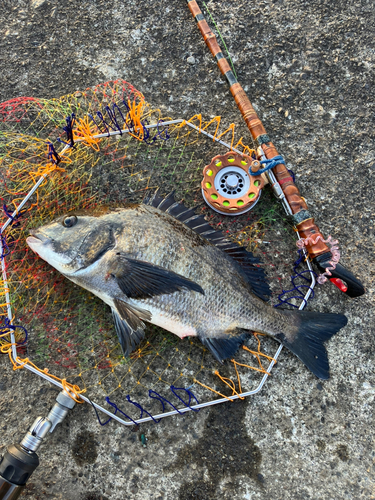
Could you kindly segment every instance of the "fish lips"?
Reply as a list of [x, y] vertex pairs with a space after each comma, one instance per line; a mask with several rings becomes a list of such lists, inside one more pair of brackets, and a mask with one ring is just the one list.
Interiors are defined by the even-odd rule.
[[42, 245], [46, 245], [52, 243], [52, 240], [46, 236], [42, 233], [34, 230], [30, 230], [30, 234], [31, 236], [26, 237], [26, 242], [31, 249], [37, 253], [37, 252], [36, 248], [40, 247]]
[[40, 231], [30, 230], [31, 236], [27, 237], [26, 241], [31, 250], [48, 263], [60, 272], [65, 273], [66, 271], [66, 266], [70, 264], [72, 260], [71, 255], [67, 255], [58, 249], [59, 244], [54, 239], [50, 238]]

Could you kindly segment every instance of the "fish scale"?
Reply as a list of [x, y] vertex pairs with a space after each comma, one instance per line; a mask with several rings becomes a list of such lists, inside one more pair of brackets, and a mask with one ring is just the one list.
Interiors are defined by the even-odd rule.
[[145, 321], [159, 326], [181, 337], [197, 336], [219, 362], [233, 356], [252, 330], [267, 334], [281, 342], [300, 358], [311, 371], [320, 378], [329, 378], [329, 367], [327, 355], [323, 342], [339, 331], [347, 322], [345, 315], [273, 309], [266, 301], [270, 293], [263, 269], [253, 255], [229, 240], [209, 226], [202, 216], [195, 215], [194, 211], [176, 202], [172, 194], [163, 199], [156, 193], [142, 204], [113, 209], [102, 207], [98, 210], [68, 214], [34, 231], [27, 241], [32, 250], [72, 281], [95, 294], [110, 306], [119, 340], [125, 356], [130, 355], [145, 335]]
[[[248, 295], [249, 291], [242, 276], [238, 274], [233, 263], [218, 248], [209, 244], [205, 239], [186, 228], [186, 233], [182, 232], [178, 226], [184, 227], [182, 223], [177, 221], [175, 231], [169, 223], [159, 219], [157, 229], [153, 223], [156, 208], [140, 206], [139, 211], [145, 212], [140, 219], [140, 226], [152, 235], [150, 239], [155, 242], [158, 237], [158, 245], [146, 247], [144, 252], [139, 252], [139, 258], [173, 271], [186, 277], [202, 286], [205, 292], [205, 296], [191, 291], [184, 291], [165, 296], [157, 296], [151, 299], [135, 302], [143, 307], [151, 306], [167, 314], [172, 318], [176, 319], [184, 317], [185, 321], [196, 329], [199, 334], [210, 336], [223, 336], [226, 329], [237, 327], [251, 329], [260, 326], [257, 321], [250, 325], [248, 313], [250, 312], [246, 300], [260, 300]], [[133, 238], [129, 237], [129, 253], [134, 253]], [[163, 218], [170, 218], [167, 214], [162, 213]]]

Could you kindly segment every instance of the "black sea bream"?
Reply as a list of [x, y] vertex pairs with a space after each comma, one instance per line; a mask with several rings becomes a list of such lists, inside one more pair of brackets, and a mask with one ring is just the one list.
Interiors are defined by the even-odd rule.
[[31, 249], [70, 280], [95, 294], [111, 307], [119, 340], [125, 356], [129, 355], [144, 337], [145, 321], [157, 325], [181, 337], [197, 336], [219, 362], [232, 357], [251, 331], [265, 333], [281, 342], [302, 360], [315, 375], [324, 379], [329, 377], [329, 367], [324, 342], [347, 324], [345, 315], [274, 309], [266, 302], [270, 292], [263, 269], [257, 265], [259, 261], [246, 251], [217, 232], [200, 216], [175, 201], [172, 194], [164, 199], [155, 194], [142, 204], [125, 206], [121, 208], [71, 213], [33, 231], [27, 242]]

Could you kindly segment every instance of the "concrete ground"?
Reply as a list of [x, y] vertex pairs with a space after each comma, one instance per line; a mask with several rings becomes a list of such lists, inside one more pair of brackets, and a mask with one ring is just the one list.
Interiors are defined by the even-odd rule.
[[[329, 381], [319, 382], [295, 357], [283, 351], [273, 377], [260, 394], [243, 402], [229, 403], [195, 414], [165, 419], [159, 425], [145, 424], [137, 433], [115, 424], [100, 428], [91, 407], [77, 407], [39, 451], [41, 463], [23, 494], [28, 499], [104, 500], [199, 499], [355, 500], [375, 498], [375, 465], [373, 408], [375, 392], [374, 361], [374, 143], [374, 9], [371, 0], [266, 0], [250, 2], [208, 2], [232, 56], [239, 79], [263, 119], [267, 131], [297, 175], [297, 182], [324, 235], [331, 234], [340, 240], [343, 261], [364, 283], [368, 292], [361, 298], [349, 299], [329, 284], [319, 290], [313, 305], [314, 309], [346, 313], [350, 322], [328, 345], [332, 376]], [[55, 97], [114, 78], [124, 78], [142, 91], [150, 102], [172, 116], [189, 118], [198, 110], [208, 116], [221, 114], [228, 123], [234, 121], [246, 132], [242, 119], [183, 0], [135, 1], [4, 0], [0, 6], [1, 53], [0, 96], [2, 101], [18, 96]], [[1, 448], [20, 438], [38, 415], [46, 415], [57, 392], [24, 370], [13, 372], [5, 356], [1, 361]], [[148, 437], [147, 448], [140, 443], [140, 431]]]

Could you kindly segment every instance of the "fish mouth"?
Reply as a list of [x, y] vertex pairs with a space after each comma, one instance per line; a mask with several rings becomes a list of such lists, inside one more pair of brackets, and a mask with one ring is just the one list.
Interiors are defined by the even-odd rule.
[[30, 230], [30, 234], [31, 235], [26, 238], [26, 242], [33, 250], [33, 246], [37, 245], [50, 243], [52, 240], [46, 236], [42, 233], [35, 230]]

